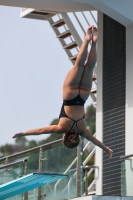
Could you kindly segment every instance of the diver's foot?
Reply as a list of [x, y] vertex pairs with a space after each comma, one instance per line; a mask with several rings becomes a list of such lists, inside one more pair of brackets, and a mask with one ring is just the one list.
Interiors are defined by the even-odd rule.
[[89, 26], [86, 31], [85, 39], [87, 39], [89, 41], [93, 40], [92, 39], [92, 27], [94, 26]]
[[92, 28], [92, 41], [96, 43], [98, 39], [98, 30], [94, 25]]

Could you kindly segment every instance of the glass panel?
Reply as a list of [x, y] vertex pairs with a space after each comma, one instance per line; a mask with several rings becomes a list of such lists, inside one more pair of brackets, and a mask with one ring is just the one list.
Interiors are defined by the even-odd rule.
[[[45, 196], [46, 200], [56, 200], [56, 199], [60, 200], [67, 199], [71, 197], [76, 197], [76, 159], [74, 163], [74, 159], [76, 158], [77, 150], [76, 148], [71, 150], [66, 148], [61, 145], [54, 148], [43, 151], [42, 155], [43, 159], [42, 164], [42, 171], [43, 173], [60, 174], [64, 174], [64, 173], [68, 175], [68, 178], [65, 178], [53, 183], [48, 184], [42, 187], [41, 190], [41, 194]], [[38, 193], [38, 189], [34, 189], [36, 190], [29, 191], [29, 199], [37, 199]], [[31, 156], [33, 157], [29, 159], [33, 161], [31, 164], [36, 162], [37, 164], [38, 156], [36, 159], [34, 155]], [[29, 165], [31, 169], [31, 167], [28, 163], [28, 172], [29, 170]], [[71, 166], [71, 167], [69, 169], [70, 164]], [[29, 160], [28, 158], [28, 162], [29, 164]], [[73, 161], [73, 164], [71, 165], [71, 164]]]
[[121, 165], [121, 195], [124, 196], [133, 196], [133, 161], [132, 159], [130, 160], [124, 160]]
[[[43, 157], [42, 166], [42, 172], [44, 173], [59, 174], [67, 174], [69, 178], [65, 178], [50, 184], [44, 185], [41, 189], [41, 193], [43, 197], [44, 194], [45, 199], [48, 200], [62, 200], [76, 197], [76, 166], [77, 162], [76, 158], [77, 154], [77, 148], [73, 149], [68, 149], [63, 146], [60, 144], [61, 145], [51, 148], [53, 149], [43, 150], [42, 148], [42, 159]], [[25, 165], [22, 164], [14, 166], [9, 169], [11, 170], [5, 171], [5, 169], [0, 171], [0, 184], [2, 184], [8, 182], [24, 175], [24, 166]], [[13, 160], [8, 160], [8, 164], [9, 163], [24, 159], [27, 159], [27, 173], [39, 172], [39, 150], [37, 153], [33, 153], [26, 155], [22, 155]], [[37, 200], [38, 198], [38, 188], [27, 192], [29, 193], [28, 194], [28, 200]], [[13, 200], [13, 199], [17, 200], [24, 199], [24, 194], [23, 194], [10, 198], [9, 199], [9, 200]], [[83, 188], [83, 183], [82, 178], [83, 180], [82, 171], [82, 166], [81, 168], [81, 194], [83, 194], [84, 193]], [[82, 164], [82, 160], [81, 158], [81, 162]], [[82, 152], [81, 155], [82, 157]]]
[[28, 175], [29, 173], [38, 172], [39, 166], [38, 168], [39, 164], [39, 150], [38, 152], [33, 154], [33, 153], [27, 157], [27, 169]]
[[[23, 176], [24, 172], [24, 165], [22, 164], [18, 164], [20, 165], [16, 165], [11, 167], [7, 169], [4, 169], [0, 170], [0, 185], [6, 183], [15, 179]], [[23, 198], [23, 194], [19, 194], [21, 195], [17, 195], [13, 197], [7, 199], [12, 200], [22, 200]]]

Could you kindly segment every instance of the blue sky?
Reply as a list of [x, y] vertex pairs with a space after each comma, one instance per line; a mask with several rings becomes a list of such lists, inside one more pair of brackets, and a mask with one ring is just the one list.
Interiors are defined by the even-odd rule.
[[[20, 8], [0, 6], [0, 95], [0, 133], [1, 137], [0, 141], [0, 145], [3, 145], [7, 143], [14, 144], [12, 137], [15, 133], [27, 130], [29, 129], [41, 127], [49, 125], [53, 119], [58, 118], [62, 102], [62, 85], [65, 77], [72, 65], [51, 27], [47, 21], [43, 21], [27, 19], [20, 19]], [[38, 141], [45, 138], [44, 134], [39, 136], [28, 136], [27, 139], [29, 140], [33, 139]], [[91, 97], [86, 103], [86, 107], [92, 103]]]

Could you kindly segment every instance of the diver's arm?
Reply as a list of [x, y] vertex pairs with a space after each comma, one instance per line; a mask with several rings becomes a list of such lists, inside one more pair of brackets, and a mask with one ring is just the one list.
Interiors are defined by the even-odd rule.
[[80, 135], [84, 137], [88, 140], [90, 141], [102, 149], [107, 153], [110, 158], [112, 157], [112, 153], [113, 151], [108, 147], [104, 145], [104, 144], [94, 137], [93, 136], [89, 131], [87, 128], [84, 128], [81, 133]]
[[23, 132], [17, 133], [12, 137], [15, 138], [23, 136], [36, 135], [46, 134], [53, 133], [58, 133], [59, 134], [63, 132], [62, 128], [58, 125], [53, 125], [49, 126], [41, 128], [34, 129]]

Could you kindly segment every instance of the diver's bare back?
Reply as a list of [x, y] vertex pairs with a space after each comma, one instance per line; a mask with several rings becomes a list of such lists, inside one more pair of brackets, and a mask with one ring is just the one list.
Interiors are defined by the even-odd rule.
[[[85, 115], [84, 108], [83, 106], [73, 105], [75, 106], [64, 106], [65, 113], [72, 119], [76, 121], [80, 119]], [[58, 125], [64, 128], [65, 130], [65, 131], [69, 132], [71, 127], [72, 127], [73, 121], [68, 118], [62, 117], [62, 119], [61, 117]], [[85, 118], [81, 119], [83, 120], [78, 121], [78, 125], [79, 133], [81, 129], [84, 128], [85, 128]], [[73, 128], [74, 130], [76, 127], [76, 123]]]

